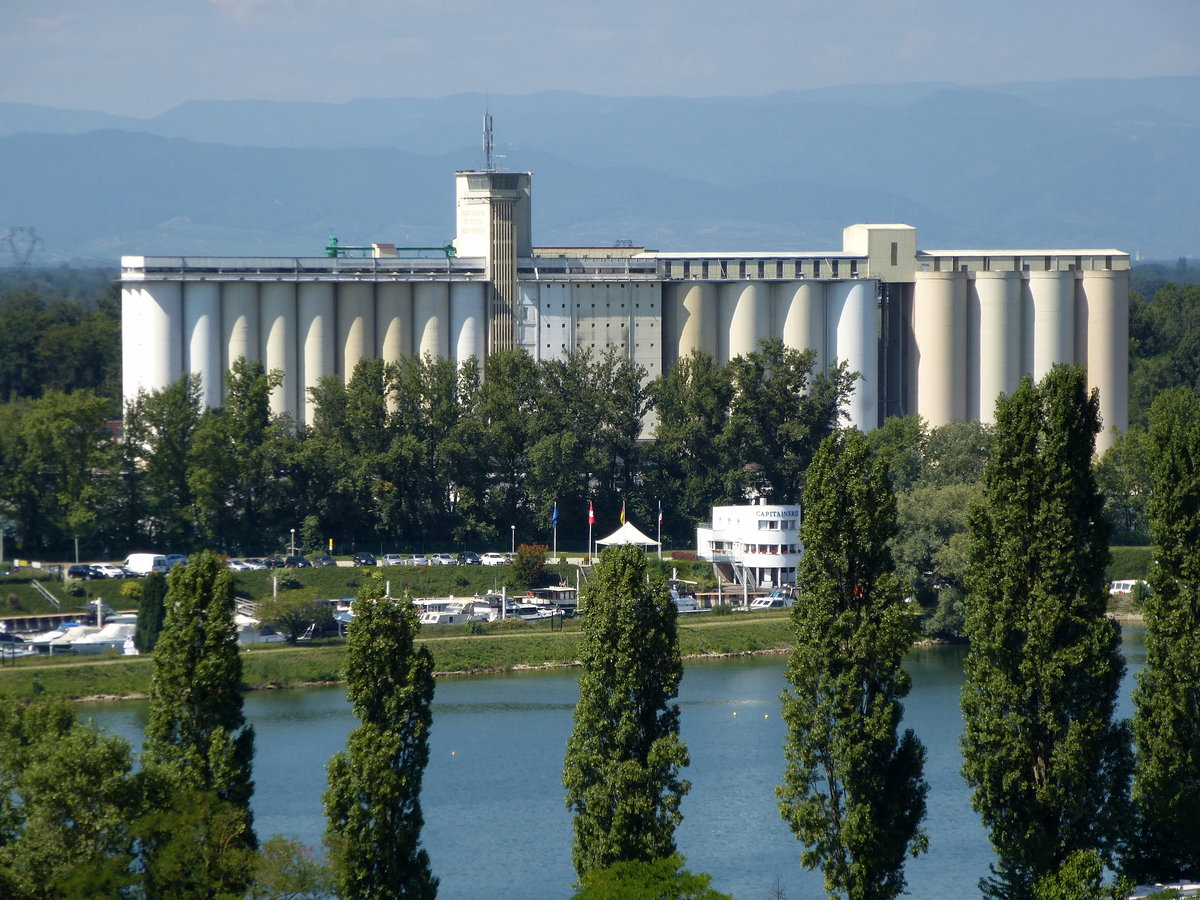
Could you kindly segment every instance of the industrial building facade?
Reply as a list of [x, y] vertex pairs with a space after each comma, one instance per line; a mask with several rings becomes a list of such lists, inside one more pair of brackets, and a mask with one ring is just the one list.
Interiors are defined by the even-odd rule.
[[538, 360], [557, 359], [574, 350], [614, 348], [656, 377], [693, 351], [705, 351], [721, 363], [756, 350], [764, 337], [780, 337], [787, 346], [815, 351], [819, 368], [840, 359], [859, 374], [847, 414], [851, 423], [869, 431], [888, 415], [921, 414], [932, 427], [956, 420], [991, 420], [997, 395], [1011, 392], [1026, 372], [1039, 379], [1057, 362], [1079, 362], [1098, 391], [1106, 431], [1097, 442], [1102, 450], [1127, 423], [1129, 256], [1117, 250], [918, 250], [915, 228], [897, 223], [846, 227], [841, 252], [663, 253], [636, 248], [537, 248], [532, 245], [530, 174], [489, 171], [460, 171], [456, 177], [457, 234], [452, 252], [402, 258], [391, 245], [373, 245], [358, 256], [333, 247], [325, 257], [254, 258], [122, 257], [123, 396], [164, 388], [186, 372], [198, 374], [204, 403], [221, 404], [225, 371], [242, 356], [284, 373], [272, 400], [272, 411], [311, 423], [314, 411], [306, 390], [327, 375], [349, 378], [360, 359], [430, 355], [461, 361], [520, 346]]

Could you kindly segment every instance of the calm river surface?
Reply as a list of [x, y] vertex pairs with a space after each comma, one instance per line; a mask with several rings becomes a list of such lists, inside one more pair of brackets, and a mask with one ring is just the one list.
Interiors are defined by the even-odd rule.
[[[443, 897], [527, 900], [570, 897], [574, 875], [570, 861], [571, 829], [560, 783], [564, 750], [579, 689], [574, 669], [505, 676], [438, 679], [430, 757], [422, 799], [426, 823], [423, 835]], [[784, 725], [779, 712], [785, 656], [687, 663], [681, 688], [682, 734], [690, 749], [692, 790], [683, 803], [684, 818], [676, 839], [692, 870], [711, 873], [714, 887], [741, 900], [765, 900], [771, 888], [782, 887], [788, 900], [823, 897], [821, 876], [799, 867], [799, 846], [779, 816], [773, 791], [783, 769]], [[932, 899], [978, 897], [977, 885], [993, 858], [959, 772], [961, 719], [958, 703], [964, 651], [956, 647], [914, 649], [905, 662], [914, 684], [906, 703], [904, 727], [913, 728], [927, 747], [929, 853], [908, 864], [909, 896]], [[327, 759], [343, 748], [347, 734], [356, 725], [342, 688], [254, 693], [246, 697], [245, 713], [256, 729], [254, 810], [259, 837], [283, 834], [319, 848], [324, 827], [322, 801]], [[140, 745], [147, 704], [133, 702], [86, 706], [81, 716]], [[1140, 631], [1125, 631], [1125, 649], [1131, 673], [1145, 662]], [[1122, 690], [1121, 715], [1131, 714], [1129, 674]]]

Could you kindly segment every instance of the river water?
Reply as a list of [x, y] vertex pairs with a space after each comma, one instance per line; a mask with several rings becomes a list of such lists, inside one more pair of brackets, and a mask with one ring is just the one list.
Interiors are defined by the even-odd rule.
[[[574, 875], [570, 860], [571, 830], [561, 785], [562, 760], [578, 690], [574, 669], [516, 675], [439, 679], [435, 695], [431, 753], [422, 798], [426, 822], [423, 836], [444, 899], [533, 900], [570, 897]], [[682, 736], [690, 749], [692, 790], [683, 802], [684, 819], [676, 839], [692, 870], [711, 873], [714, 887], [741, 900], [763, 900], [776, 888], [789, 900], [823, 897], [821, 875], [799, 867], [799, 845], [779, 816], [774, 791], [783, 768], [784, 724], [779, 712], [785, 662], [784, 656], [687, 663], [681, 687]], [[904, 662], [913, 679], [903, 726], [914, 729], [927, 748], [929, 853], [908, 863], [909, 896], [933, 899], [974, 897], [993, 856], [961, 776], [959, 692], [963, 681], [961, 648], [935, 647], [912, 650]], [[322, 802], [326, 763], [356, 724], [342, 688], [248, 694], [244, 711], [256, 730], [254, 810], [259, 837], [281, 834], [320, 848], [324, 825]], [[146, 716], [145, 702], [87, 706], [81, 715], [139, 746]], [[1145, 663], [1140, 631], [1125, 631], [1125, 651], [1131, 674]], [[1126, 675], [1119, 714], [1130, 715], [1132, 676]]]

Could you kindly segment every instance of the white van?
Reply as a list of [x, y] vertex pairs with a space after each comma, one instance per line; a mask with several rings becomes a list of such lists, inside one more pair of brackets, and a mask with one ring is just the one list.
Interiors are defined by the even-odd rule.
[[144, 576], [153, 571], [165, 574], [170, 569], [165, 555], [150, 553], [133, 553], [128, 556], [122, 565], [139, 576]]

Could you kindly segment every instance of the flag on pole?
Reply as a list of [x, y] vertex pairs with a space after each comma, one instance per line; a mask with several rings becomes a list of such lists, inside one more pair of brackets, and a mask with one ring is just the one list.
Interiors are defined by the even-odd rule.
[[555, 500], [552, 512], [552, 526], [556, 527], [558, 521], [557, 504]]
[[624, 525], [626, 521], [626, 517], [625, 502], [623, 501], [619, 520], [622, 525]]
[[658, 524], [660, 529], [663, 521], [663, 516], [661, 504], [661, 501], [659, 501], [658, 506]]
[[594, 524], [595, 520], [594, 509], [593, 505], [591, 501], [589, 501], [588, 520], [589, 525]]

